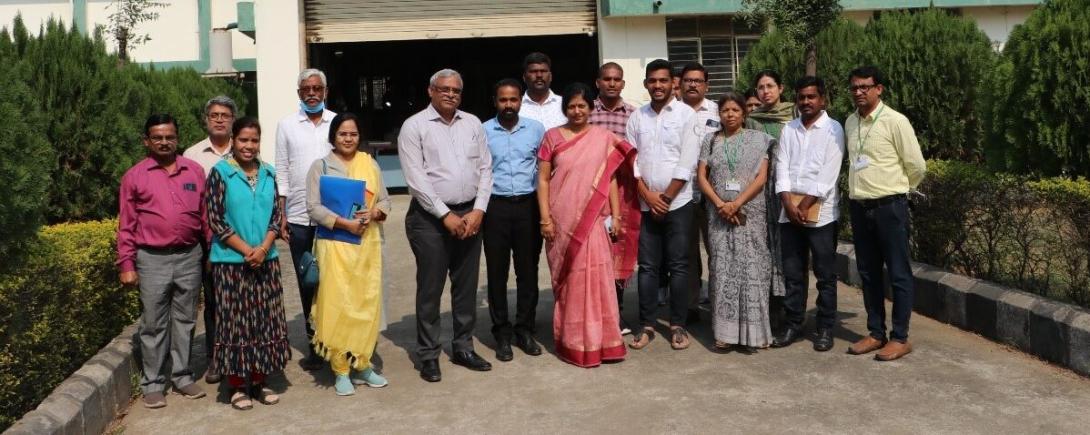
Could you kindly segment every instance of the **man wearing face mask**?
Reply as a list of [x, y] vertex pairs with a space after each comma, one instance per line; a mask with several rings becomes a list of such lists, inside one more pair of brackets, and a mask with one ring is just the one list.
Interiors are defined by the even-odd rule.
[[[494, 100], [497, 116], [483, 124], [492, 158], [493, 187], [491, 195], [489, 212], [485, 216], [483, 226], [483, 242], [487, 268], [489, 310], [492, 323], [492, 332], [497, 341], [496, 356], [499, 361], [510, 361], [513, 357], [512, 342], [526, 354], [532, 356], [541, 355], [541, 349], [534, 340], [535, 319], [538, 297], [538, 261], [543, 242], [538, 227], [540, 213], [536, 196], [537, 163], [536, 156], [546, 129], [540, 122], [520, 116], [522, 85], [514, 79], [503, 79], [494, 86]], [[507, 288], [508, 272], [513, 254], [517, 295], [515, 325], [508, 320]]]
[[[282, 119], [277, 125], [275, 162], [279, 201], [279, 206], [283, 207], [286, 216], [281, 233], [288, 241], [295, 270], [299, 270], [299, 262], [304, 253], [311, 251], [314, 241], [315, 227], [309, 216], [306, 204], [306, 175], [313, 162], [327, 155], [330, 149], [327, 140], [330, 123], [337, 114], [326, 109], [327, 83], [325, 73], [316, 69], [306, 69], [299, 74], [297, 94], [300, 100], [300, 107], [298, 111]], [[304, 323], [309, 343], [314, 334], [310, 324], [310, 311], [316, 289], [304, 285], [299, 274], [296, 275], [305, 319]], [[325, 365], [312, 348], [301, 363], [305, 370], [317, 370]]]

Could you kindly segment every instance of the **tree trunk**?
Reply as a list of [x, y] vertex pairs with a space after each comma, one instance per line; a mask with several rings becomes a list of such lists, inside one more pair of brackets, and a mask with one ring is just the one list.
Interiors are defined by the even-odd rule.
[[120, 61], [125, 64], [128, 60], [129, 33], [127, 29], [122, 29], [117, 36], [118, 49], [117, 52]]
[[816, 54], [816, 45], [815, 41], [811, 40], [807, 45], [805, 55], [806, 67], [805, 71], [807, 76], [816, 76], [817, 61]]

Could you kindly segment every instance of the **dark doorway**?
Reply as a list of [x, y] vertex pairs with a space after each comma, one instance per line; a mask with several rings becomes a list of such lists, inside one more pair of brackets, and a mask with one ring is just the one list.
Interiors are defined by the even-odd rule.
[[370, 142], [393, 142], [401, 125], [406, 118], [424, 108], [428, 102], [426, 91], [428, 80], [433, 73], [443, 68], [453, 68], [462, 74], [464, 81], [462, 110], [478, 116], [482, 122], [494, 116], [491, 95], [493, 84], [503, 78], [509, 77], [521, 80], [521, 61], [531, 51], [540, 51], [550, 56], [553, 62], [553, 91], [559, 93], [569, 82], [582, 81], [591, 86], [597, 72], [597, 36], [568, 35], [563, 36], [430, 40], [323, 44], [311, 44], [309, 53], [310, 64], [323, 70], [329, 78], [330, 93], [328, 103], [332, 111], [353, 111], [362, 117], [366, 136]]

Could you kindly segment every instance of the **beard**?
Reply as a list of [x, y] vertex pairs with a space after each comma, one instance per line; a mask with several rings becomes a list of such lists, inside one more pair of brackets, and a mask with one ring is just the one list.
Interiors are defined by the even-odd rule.
[[514, 119], [518, 117], [518, 112], [512, 109], [504, 109], [499, 112], [497, 116], [502, 120], [509, 121]]

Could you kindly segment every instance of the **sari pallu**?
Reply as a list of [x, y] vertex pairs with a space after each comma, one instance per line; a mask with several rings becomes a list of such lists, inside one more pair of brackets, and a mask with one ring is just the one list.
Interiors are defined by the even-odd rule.
[[[553, 163], [553, 172], [549, 186], [549, 205], [556, 232], [555, 239], [546, 245], [556, 303], [554, 307], [554, 337], [558, 356], [565, 361], [581, 367], [594, 367], [605, 361], [622, 361], [627, 353], [620, 333], [614, 280], [624, 273], [631, 274], [635, 264], [640, 214], [635, 194], [635, 181], [632, 170], [636, 149], [607, 130], [594, 126], [570, 139], [564, 139], [558, 129], [548, 130], [539, 151], [539, 159]], [[622, 223], [629, 236], [612, 243], [605, 227], [606, 218], [610, 215], [609, 196], [610, 181], [616, 176], [621, 195]]]

